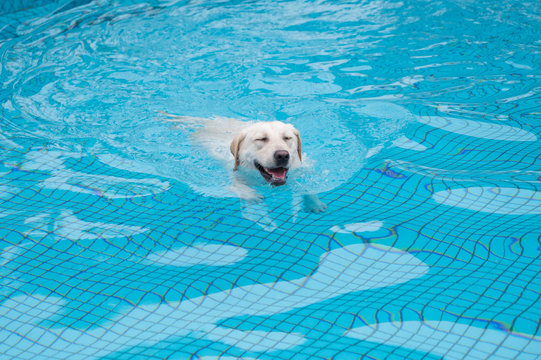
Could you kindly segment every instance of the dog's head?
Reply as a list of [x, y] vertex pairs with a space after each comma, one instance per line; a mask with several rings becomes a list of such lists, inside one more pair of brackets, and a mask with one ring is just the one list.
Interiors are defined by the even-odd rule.
[[240, 167], [257, 169], [268, 183], [275, 185], [281, 185], [285, 184], [288, 170], [293, 167], [298, 166], [302, 160], [301, 143], [299, 132], [292, 125], [283, 123], [278, 121], [272, 122], [264, 122], [256, 123], [248, 127], [235, 137], [231, 144], [230, 148], [235, 160], [234, 170]]

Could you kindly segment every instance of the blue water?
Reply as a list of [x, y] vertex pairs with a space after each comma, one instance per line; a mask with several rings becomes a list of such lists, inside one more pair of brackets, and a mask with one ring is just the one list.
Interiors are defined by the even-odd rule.
[[[0, 352], [5, 359], [536, 359], [541, 357], [540, 301], [541, 171], [540, 165], [541, 7], [536, 1], [218, 1], [82, 1], [36, 2], [36, 6], [3, 2], [0, 18]], [[232, 165], [217, 161], [194, 141], [192, 130], [169, 123], [158, 111], [188, 116], [288, 122], [300, 130], [306, 168], [290, 173], [288, 184], [274, 189], [262, 182], [254, 186], [264, 201], [247, 203], [230, 190]], [[328, 209], [318, 214], [304, 211], [300, 193], [317, 193]]]

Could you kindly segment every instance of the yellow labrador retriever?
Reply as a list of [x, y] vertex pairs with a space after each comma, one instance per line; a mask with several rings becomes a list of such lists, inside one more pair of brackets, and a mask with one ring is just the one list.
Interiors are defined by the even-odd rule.
[[[231, 118], [215, 117], [210, 119], [186, 116], [178, 116], [162, 112], [160, 112], [168, 117], [168, 121], [176, 123], [181, 127], [191, 129], [194, 140], [205, 148], [212, 157], [226, 161], [231, 161], [236, 175], [233, 177], [231, 189], [237, 196], [243, 199], [253, 201], [261, 200], [261, 196], [253, 188], [249, 187], [238, 170], [240, 169], [257, 171], [267, 183], [273, 186], [286, 185], [288, 172], [302, 165], [302, 146], [299, 131], [291, 125], [279, 121], [265, 122], [246, 122]], [[304, 206], [306, 210], [313, 212], [323, 212], [326, 207], [315, 194], [304, 194]], [[229, 146], [230, 155], [225, 149]]]
[[232, 141], [229, 149], [234, 157], [234, 171], [240, 167], [257, 169], [265, 180], [272, 185], [278, 186], [286, 183], [287, 172], [292, 168], [300, 166], [302, 161], [302, 152], [300, 136], [298, 131], [291, 125], [276, 121], [271, 122], [260, 122], [250, 125], [241, 131]]

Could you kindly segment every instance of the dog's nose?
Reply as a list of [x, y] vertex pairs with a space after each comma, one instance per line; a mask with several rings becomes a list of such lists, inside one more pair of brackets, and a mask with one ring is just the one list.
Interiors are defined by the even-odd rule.
[[275, 151], [274, 156], [275, 161], [278, 166], [282, 166], [287, 164], [289, 160], [290, 156], [288, 151], [282, 150], [277, 150], [279, 151]]

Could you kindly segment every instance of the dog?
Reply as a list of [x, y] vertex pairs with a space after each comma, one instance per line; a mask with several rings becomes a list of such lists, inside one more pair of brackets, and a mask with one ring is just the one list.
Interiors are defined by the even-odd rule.
[[[214, 158], [225, 161], [233, 170], [232, 184], [230, 188], [239, 198], [252, 202], [258, 202], [262, 200], [262, 196], [250, 185], [249, 175], [259, 174], [262, 180], [273, 187], [286, 185], [289, 171], [293, 171], [303, 166], [303, 159], [301, 138], [298, 130], [292, 125], [278, 121], [262, 122], [249, 122], [223, 117], [205, 118], [186, 116], [179, 116], [159, 111], [167, 117], [167, 121], [175, 123], [182, 128], [186, 128], [192, 131], [192, 137], [197, 144], [205, 148], [209, 155]], [[327, 206], [314, 194], [303, 194], [304, 210], [311, 212], [319, 213], [325, 211]], [[230, 147], [227, 153], [226, 147]]]
[[287, 174], [290, 168], [294, 168], [300, 166], [302, 159], [302, 152], [300, 136], [298, 131], [291, 125], [277, 121], [271, 122], [262, 122], [254, 123], [243, 130], [231, 141], [230, 150], [234, 158], [234, 172], [240, 166], [244, 168], [253, 168], [259, 171], [264, 180], [274, 186], [285, 185]]

